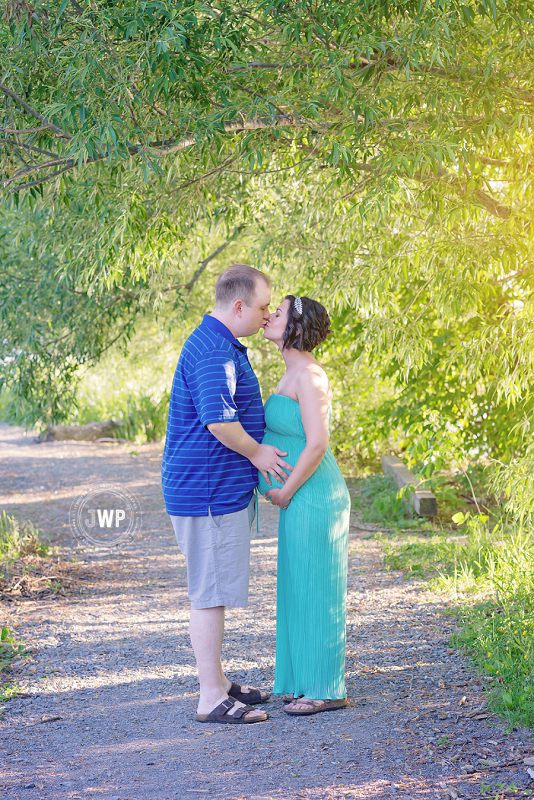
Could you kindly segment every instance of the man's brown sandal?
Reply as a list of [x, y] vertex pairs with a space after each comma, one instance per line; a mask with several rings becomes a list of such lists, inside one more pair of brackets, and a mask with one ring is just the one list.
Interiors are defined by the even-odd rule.
[[[340, 709], [348, 707], [349, 703], [346, 697], [342, 699], [330, 700], [323, 701], [321, 705], [315, 706], [311, 709], [301, 711], [284, 708], [285, 713], [289, 715], [302, 716], [312, 715], [318, 713]], [[297, 698], [294, 702], [299, 702], [303, 705], [313, 705], [313, 701], [303, 700]]]
[[247, 718], [246, 714], [251, 711], [257, 711], [252, 706], [248, 705], [239, 708], [232, 714], [228, 714], [228, 711], [233, 708], [236, 702], [234, 698], [229, 697], [222, 702], [208, 714], [195, 714], [195, 720], [204, 723], [211, 722], [225, 724], [250, 724], [267, 720], [269, 716], [264, 712], [260, 715], [256, 715]]
[[251, 705], [265, 702], [270, 698], [270, 694], [249, 686], [247, 691], [243, 691], [241, 686], [232, 682], [230, 689], [228, 691], [228, 695], [241, 702]]

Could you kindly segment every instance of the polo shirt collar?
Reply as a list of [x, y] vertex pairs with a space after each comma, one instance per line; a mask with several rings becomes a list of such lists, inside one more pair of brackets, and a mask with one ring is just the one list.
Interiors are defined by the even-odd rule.
[[221, 335], [233, 344], [238, 349], [243, 353], [247, 353], [247, 348], [237, 340], [228, 328], [221, 322], [217, 319], [207, 314], [204, 314], [201, 324], [213, 331]]

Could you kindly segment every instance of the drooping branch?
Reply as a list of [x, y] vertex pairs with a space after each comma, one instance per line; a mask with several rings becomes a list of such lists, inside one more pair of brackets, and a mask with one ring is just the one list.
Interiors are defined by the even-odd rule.
[[[328, 126], [322, 126], [314, 122], [291, 115], [276, 115], [272, 117], [260, 117], [249, 119], [244, 119], [223, 123], [222, 128], [224, 133], [235, 133], [281, 127], [303, 127], [308, 126], [314, 130], [324, 130]], [[61, 169], [30, 182], [15, 186], [9, 191], [14, 192], [49, 181], [59, 174], [79, 166], [79, 161], [73, 158], [59, 159], [29, 166], [2, 182], [3, 186], [7, 186], [21, 176], [41, 169], [45, 169], [61, 165]], [[198, 143], [197, 137], [191, 135], [186, 137], [149, 142], [145, 145], [131, 145], [126, 148], [130, 156], [134, 156], [151, 149], [156, 155], [165, 155], [180, 151]], [[97, 162], [108, 158], [108, 154], [105, 153], [90, 157], [82, 161], [82, 166]]]
[[73, 138], [70, 134], [66, 133], [47, 119], [7, 87], [1, 84], [0, 85], [0, 89], [4, 94], [12, 99], [33, 117], [38, 120], [44, 125], [58, 135], [58, 136], [69, 140]]
[[239, 65], [231, 65], [227, 67], [227, 72], [232, 72], [241, 71], [247, 69], [277, 69], [288, 68], [298, 66], [289, 64], [258, 62], [248, 62], [250, 63]]
[[[238, 133], [248, 131], [271, 129], [277, 127], [308, 127], [316, 132], [324, 132], [332, 128], [327, 124], [322, 124], [294, 115], [281, 113], [273, 116], [248, 119], [243, 118], [222, 123], [221, 129], [225, 133]], [[63, 158], [59, 156], [47, 162], [36, 163], [26, 166], [11, 177], [4, 180], [2, 185], [7, 186], [23, 175], [38, 171], [60, 167], [34, 180], [13, 187], [10, 191], [15, 192], [41, 184], [79, 166], [80, 162], [73, 158]], [[164, 139], [141, 145], [128, 145], [127, 150], [132, 157], [148, 150], [159, 156], [171, 154], [193, 146], [199, 142], [194, 134], [184, 137]], [[510, 208], [501, 204], [485, 191], [479, 189], [472, 193], [477, 202], [492, 215], [502, 219], [508, 219], [512, 213]], [[20, 98], [0, 84], [0, 89], [17, 101], [30, 113], [63, 138], [72, 138], [32, 108]], [[440, 167], [437, 171], [437, 177], [443, 179], [459, 193], [465, 196], [466, 190], [459, 178]], [[81, 163], [86, 165], [109, 158], [107, 152], [84, 159]], [[367, 163], [351, 165], [356, 171], [376, 171], [376, 167]], [[436, 176], [414, 174], [412, 177], [419, 182], [426, 183]], [[503, 162], [481, 157], [482, 162], [496, 166], [504, 166]], [[260, 66], [258, 61], [252, 66]]]
[[10, 191], [14, 192], [21, 189], [30, 188], [39, 185], [60, 175], [72, 169], [73, 164], [69, 164], [63, 167], [62, 168], [51, 173], [44, 178], [31, 181], [16, 187]]
[[[502, 219], [507, 219], [511, 216], [512, 212], [511, 208], [501, 204], [493, 198], [493, 197], [482, 190], [476, 190], [473, 195], [481, 205], [492, 215]], [[462, 191], [465, 195], [465, 190]]]
[[[34, 151], [53, 159], [57, 158], [57, 154], [47, 150], [42, 149], [30, 144], [22, 142], [19, 142], [13, 139], [6, 138], [0, 140], [9, 146], [26, 150]], [[22, 173], [18, 173], [19, 176]]]
[[22, 129], [0, 128], [0, 133], [14, 134], [21, 135], [31, 134], [41, 132], [49, 129], [49, 125], [43, 125], [36, 128]]
[[494, 166], [504, 168], [509, 166], [509, 162], [504, 160], [487, 157], [482, 155], [478, 155], [477, 157], [479, 161], [483, 164], [490, 166]]
[[169, 190], [168, 195], [174, 194], [187, 188], [190, 186], [200, 182], [211, 176], [228, 168], [236, 160], [237, 156], [231, 156], [216, 167], [194, 178], [188, 180], [182, 183], [173, 189]]
[[246, 225], [242, 224], [237, 226], [236, 226], [229, 238], [204, 259], [200, 262], [199, 266], [189, 281], [184, 284], [175, 284], [164, 289], [163, 292], [166, 293], [178, 289], [186, 289], [189, 293], [206, 268], [209, 263], [231, 244], [242, 231]]
[[[366, 71], [372, 68], [379, 68], [384, 71], [398, 71], [406, 69], [406, 62], [393, 59], [384, 54], [378, 58], [370, 59], [360, 55], [356, 61], [345, 60], [336, 65], [341, 69]], [[332, 66], [326, 62], [309, 62], [301, 61], [292, 63], [252, 61], [247, 63], [230, 65], [225, 69], [230, 73], [248, 70], [267, 70], [274, 69], [278, 70], [293, 69], [311, 69], [324, 68]], [[443, 77], [461, 79], [461, 71], [458, 64], [451, 64], [448, 69], [420, 63], [421, 64], [410, 64], [410, 73], [417, 74], [431, 74]], [[465, 73], [472, 77], [477, 76], [477, 71], [472, 68], [462, 68]]]
[[[325, 130], [329, 127], [294, 115], [279, 114], [271, 117], [257, 117], [248, 120], [244, 119], [223, 123], [223, 129], [225, 133], [251, 131], [265, 129], [271, 129], [277, 127], [303, 127], [308, 126], [315, 130]], [[173, 153], [191, 146], [197, 143], [196, 136], [189, 136], [176, 140], [165, 140], [149, 143], [148, 147], [153, 150], [158, 154], [166, 154]]]
[[[429, 174], [415, 173], [406, 177], [427, 185], [437, 178], [442, 179], [461, 195], [465, 196], [468, 192], [460, 179], [448, 172], [443, 168], [439, 168], [436, 174]], [[473, 196], [478, 202], [482, 206], [491, 214], [501, 219], [507, 219], [511, 216], [512, 212], [511, 208], [500, 203], [487, 193], [480, 189], [473, 192]], [[373, 172], [377, 175], [380, 168], [368, 163], [361, 163], [351, 164], [351, 168], [356, 171]], [[346, 196], [347, 198], [353, 193], [349, 192]]]
[[187, 291], [191, 291], [192, 287], [210, 262], [212, 260], [218, 255], [240, 234], [244, 227], [244, 225], [239, 225], [234, 230], [230, 237], [212, 253], [202, 261], [192, 277], [184, 286]]
[[[501, 219], [508, 219], [512, 213], [512, 208], [501, 204], [485, 191], [479, 189], [473, 192], [473, 197], [491, 214]], [[438, 177], [445, 180], [451, 186], [460, 194], [464, 196], [467, 194], [467, 190], [462, 183], [459, 178], [440, 167], [437, 171]], [[422, 177], [420, 179], [423, 183], [426, 179]]]

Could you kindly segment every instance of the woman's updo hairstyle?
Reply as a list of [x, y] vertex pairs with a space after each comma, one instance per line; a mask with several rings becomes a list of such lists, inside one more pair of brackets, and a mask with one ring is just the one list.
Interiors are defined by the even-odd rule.
[[321, 304], [314, 300], [306, 297], [296, 297], [288, 294], [285, 299], [289, 300], [288, 318], [286, 327], [283, 336], [283, 347], [288, 349], [292, 347], [300, 351], [311, 351], [327, 338], [330, 333], [330, 319], [326, 310]]

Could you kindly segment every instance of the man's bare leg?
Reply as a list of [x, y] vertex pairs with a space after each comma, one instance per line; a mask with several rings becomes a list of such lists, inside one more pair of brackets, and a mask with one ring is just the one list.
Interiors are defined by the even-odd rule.
[[[224, 631], [225, 606], [219, 606], [205, 609], [191, 609], [189, 630], [192, 645], [196, 660], [200, 687], [200, 694], [197, 714], [208, 714], [216, 707], [227, 698], [231, 683], [225, 676], [222, 668], [221, 657], [222, 642]], [[263, 712], [258, 709], [247, 713], [251, 716], [261, 716]], [[234, 708], [242, 707], [242, 703], [236, 701]]]

